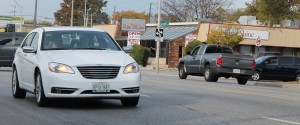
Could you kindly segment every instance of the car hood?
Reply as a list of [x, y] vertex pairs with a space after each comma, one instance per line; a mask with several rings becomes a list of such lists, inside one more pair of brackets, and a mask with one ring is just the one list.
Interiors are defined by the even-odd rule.
[[125, 66], [130, 63], [135, 62], [130, 56], [122, 51], [118, 51], [98, 50], [62, 50], [60, 51], [46, 51], [45, 54], [54, 62], [65, 64], [70, 66], [89, 65], [112, 65]]

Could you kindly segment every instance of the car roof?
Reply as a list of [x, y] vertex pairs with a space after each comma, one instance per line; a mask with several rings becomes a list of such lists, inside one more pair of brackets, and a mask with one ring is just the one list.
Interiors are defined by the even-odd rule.
[[45, 32], [54, 31], [72, 31], [72, 30], [76, 31], [80, 30], [81, 31], [92, 31], [105, 32], [104, 30], [100, 29], [93, 28], [83, 27], [76, 27], [64, 26], [60, 26], [58, 27], [41, 27], [41, 30], [42, 28]]

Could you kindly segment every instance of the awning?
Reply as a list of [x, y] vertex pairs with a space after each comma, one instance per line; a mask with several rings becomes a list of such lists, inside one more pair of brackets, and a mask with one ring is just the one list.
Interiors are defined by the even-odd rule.
[[[164, 31], [163, 37], [164, 41], [171, 41], [187, 35], [195, 32], [199, 29], [198, 28], [197, 26], [172, 26], [168, 27], [164, 28], [163, 27]], [[156, 27], [148, 27], [145, 32], [142, 33], [141, 40], [155, 40], [155, 35]], [[121, 37], [117, 37], [116, 40], [127, 40], [127, 36], [119, 36]]]
[[[171, 41], [187, 35], [197, 31], [199, 29], [195, 26], [196, 27], [186, 27], [180, 26], [176, 27], [177, 26], [173, 27], [168, 27], [164, 28], [163, 27], [164, 31], [163, 37], [164, 41]], [[147, 28], [146, 32], [143, 33], [141, 37], [141, 40], [155, 40], [155, 34], [156, 28], [152, 27], [154, 28], [150, 27], [152, 28]]]

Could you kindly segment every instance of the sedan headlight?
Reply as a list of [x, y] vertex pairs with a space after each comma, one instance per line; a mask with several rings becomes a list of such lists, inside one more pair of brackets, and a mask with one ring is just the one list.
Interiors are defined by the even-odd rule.
[[138, 64], [136, 63], [130, 63], [132, 64], [128, 64], [125, 68], [123, 72], [124, 74], [131, 73], [137, 73], [139, 70]]
[[49, 70], [56, 73], [67, 73], [74, 74], [75, 73], [73, 69], [69, 66], [63, 64], [57, 63], [49, 63], [48, 66], [49, 66]]

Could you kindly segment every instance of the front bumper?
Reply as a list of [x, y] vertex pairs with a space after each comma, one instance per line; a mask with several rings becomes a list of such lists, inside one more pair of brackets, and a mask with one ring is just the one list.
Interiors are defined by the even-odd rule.
[[[123, 74], [124, 67], [121, 67], [118, 74], [116, 78], [112, 79], [88, 79], [84, 78], [81, 74], [77, 69], [77, 68], [72, 67], [75, 72], [75, 74], [60, 73], [56, 73], [49, 71], [45, 71], [44, 75], [42, 72], [42, 77], [44, 92], [46, 97], [49, 98], [112, 98], [110, 99], [121, 98], [138, 97], [139, 95], [140, 83], [141, 75], [140, 77], [140, 72], [136, 73]], [[110, 84], [110, 92], [94, 92], [92, 91], [93, 87], [93, 83], [106, 83]]]

